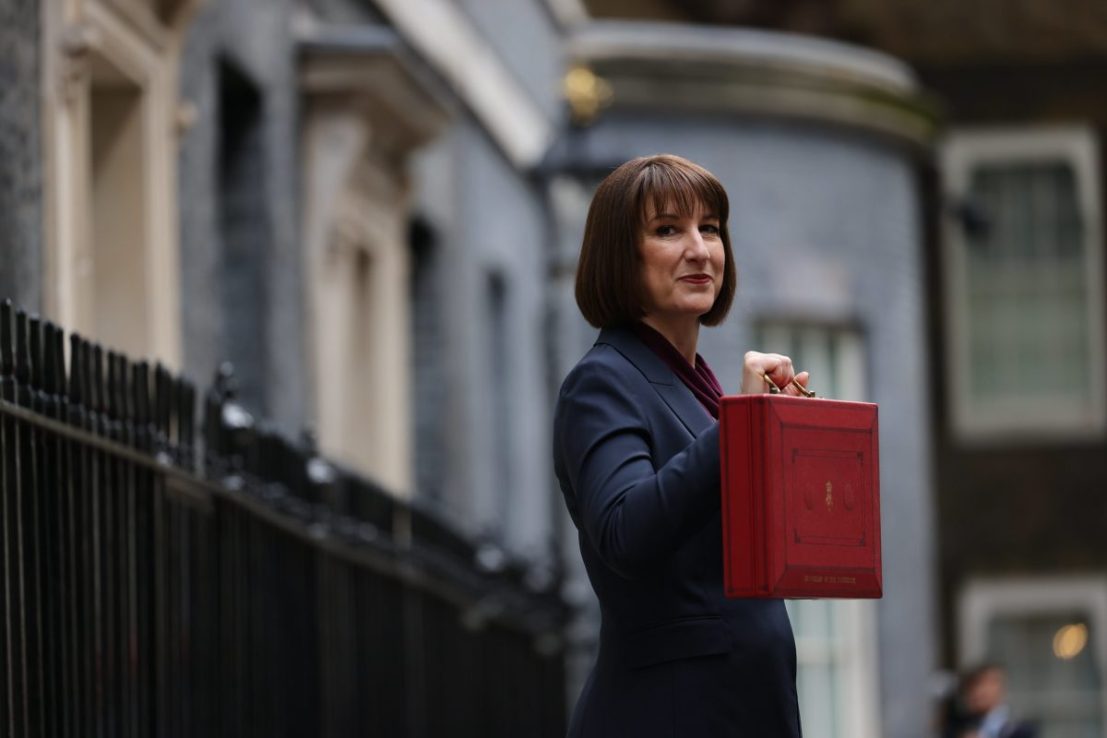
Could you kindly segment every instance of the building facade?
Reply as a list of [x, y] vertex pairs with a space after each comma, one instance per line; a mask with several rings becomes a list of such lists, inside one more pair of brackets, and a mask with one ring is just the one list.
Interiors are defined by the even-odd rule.
[[1107, 483], [1107, 409], [1104, 398], [1107, 314], [1104, 228], [1107, 112], [1096, 89], [1107, 67], [1107, 26], [1101, 14], [1079, 12], [1063, 17], [1047, 4], [1029, 4], [1008, 18], [1008, 32], [999, 37], [978, 21], [950, 38], [949, 54], [919, 48], [921, 74], [946, 103], [948, 121], [933, 186], [934, 218], [930, 268], [932, 333], [936, 466], [939, 493], [944, 659], [953, 668], [991, 659], [1007, 666], [1014, 708], [1041, 723], [1044, 736], [1107, 734], [1107, 558], [1098, 521], [1107, 513], [1102, 493]]
[[[929, 680], [936, 657], [955, 658], [941, 646], [957, 585], [936, 587], [930, 421], [942, 428], [947, 407], [928, 392], [926, 348], [944, 350], [928, 326], [927, 236], [937, 236], [935, 178], [927, 162], [933, 123], [913, 72], [888, 56], [812, 38], [690, 26], [594, 23], [575, 0], [68, 0], [54, 3], [8, 0], [0, 8], [0, 115], [0, 288], [23, 304], [104, 342], [207, 379], [224, 360], [233, 363], [244, 407], [289, 435], [310, 426], [323, 452], [483, 541], [481, 564], [495, 570], [508, 558], [526, 561], [536, 589], [564, 571], [566, 595], [583, 613], [567, 638], [577, 686], [591, 659], [598, 617], [551, 469], [548, 436], [552, 402], [561, 378], [592, 342], [570, 296], [573, 271], [590, 192], [604, 172], [630, 156], [667, 151], [690, 157], [718, 173], [733, 198], [731, 228], [739, 265], [739, 298], [728, 322], [704, 335], [703, 348], [727, 389], [737, 387], [739, 356], [753, 346], [790, 353], [811, 370], [822, 394], [877, 401], [882, 406], [886, 598], [879, 603], [793, 603], [807, 734], [814, 736], [924, 736], [929, 720]], [[602, 105], [588, 119], [570, 123], [561, 87], [573, 68]], [[677, 7], [659, 1], [634, 4], [634, 13], [673, 20], [709, 20], [710, 2]], [[821, 33], [823, 17], [786, 2], [789, 10], [746, 21]], [[953, 475], [952, 447], [938, 435], [939, 481]], [[942, 573], [968, 559], [947, 556], [943, 537]]]
[[568, 2], [487, 3], [216, 0], [68, 0], [0, 3], [0, 225], [0, 289], [22, 306], [137, 358], [150, 356], [189, 376], [209, 379], [224, 361], [233, 364], [238, 399], [257, 420], [292, 437], [309, 428], [322, 453], [482, 543], [478, 564], [491, 571], [522, 563], [528, 587], [545, 592], [560, 576], [559, 520], [549, 460], [549, 377], [545, 351], [547, 218], [544, 189], [534, 172], [561, 122], [562, 33], [580, 7]]

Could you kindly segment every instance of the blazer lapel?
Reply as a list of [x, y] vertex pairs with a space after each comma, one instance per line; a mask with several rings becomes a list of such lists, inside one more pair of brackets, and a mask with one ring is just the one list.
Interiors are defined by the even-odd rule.
[[631, 331], [624, 328], [607, 328], [602, 330], [596, 343], [609, 345], [617, 350], [641, 371], [670, 409], [694, 437], [708, 429], [715, 421], [687, 387], [662, 360]]

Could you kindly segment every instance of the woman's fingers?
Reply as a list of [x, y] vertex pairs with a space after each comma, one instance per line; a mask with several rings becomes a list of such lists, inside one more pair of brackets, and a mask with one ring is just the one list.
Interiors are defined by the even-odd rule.
[[[782, 393], [794, 396], [807, 396], [790, 381], [782, 390]], [[796, 374], [794, 378], [796, 382], [806, 389], [809, 378], [809, 373], [805, 371]]]
[[807, 371], [796, 375], [790, 358], [781, 354], [765, 353], [750, 351], [744, 355], [741, 394], [757, 394], [769, 392], [770, 388], [766, 378], [785, 394], [802, 397], [802, 392], [791, 383], [793, 379], [806, 387], [809, 375]]
[[773, 366], [765, 372], [774, 382], [782, 390], [789, 385], [795, 374], [792, 362], [790, 357], [777, 354], [769, 354], [767, 355], [776, 361], [775, 366]]
[[770, 391], [768, 380], [779, 389], [788, 384], [794, 374], [790, 357], [778, 354], [749, 351], [744, 355], [743, 364], [743, 377], [741, 390], [743, 394], [756, 394], [765, 393]]
[[765, 380], [765, 371], [766, 355], [758, 352], [748, 351], [743, 358], [743, 368], [740, 394], [759, 394], [769, 392], [769, 388]]

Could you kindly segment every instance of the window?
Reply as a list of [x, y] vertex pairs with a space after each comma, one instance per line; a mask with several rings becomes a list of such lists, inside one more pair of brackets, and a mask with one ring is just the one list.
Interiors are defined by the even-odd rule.
[[1080, 128], [968, 131], [954, 134], [945, 145], [943, 159], [947, 195], [964, 217], [948, 220], [945, 239], [946, 299], [950, 413], [955, 433], [964, 438], [1089, 434], [1103, 432], [1106, 418], [1102, 382], [1104, 359], [1102, 239], [1097, 148], [1093, 134]]
[[263, 115], [263, 100], [260, 89], [243, 73], [227, 61], [219, 63], [218, 196], [216, 201], [221, 245], [222, 313], [223, 319], [222, 352], [234, 365], [240, 393], [239, 398], [247, 407], [261, 415], [267, 414], [266, 394], [267, 336], [269, 305], [266, 275], [271, 232], [262, 183], [266, 182]]
[[179, 362], [180, 346], [176, 204], [176, 126], [178, 53], [186, 25], [162, 26], [160, 11], [174, 14], [186, 4], [185, 0], [167, 1], [152, 9], [148, 0], [122, 3], [83, 2], [66, 11], [62, 3], [44, 3], [44, 192], [46, 203], [44, 311], [53, 319], [110, 346], [136, 355], [151, 354], [173, 367]]
[[971, 581], [962, 592], [959, 604], [959, 647], [961, 664], [966, 667], [985, 661], [998, 663], [1007, 670], [1009, 704], [1018, 716], [1039, 722], [1042, 738], [1071, 738], [1096, 737], [1104, 735], [1107, 699], [1103, 681], [1107, 660], [1104, 637], [1107, 632], [1107, 580], [1101, 578], [1061, 577]]
[[144, 116], [147, 103], [141, 89], [106, 58], [98, 55], [93, 59], [90, 92], [90, 148], [91, 198], [89, 215], [91, 239], [87, 241], [77, 269], [78, 291], [83, 309], [78, 312], [79, 327], [109, 345], [137, 354], [147, 351], [146, 288], [144, 276], [146, 268], [147, 209], [143, 201], [146, 190], [144, 159]]
[[[804, 734], [817, 738], [874, 738], [880, 733], [877, 706], [876, 621], [873, 602], [858, 600], [795, 600], [787, 603], [797, 645], [798, 672], [797, 683]], [[813, 389], [821, 396], [849, 400], [865, 400], [866, 372], [863, 337], [859, 331], [848, 327], [797, 322], [763, 321], [754, 326], [755, 344], [760, 350], [790, 355], [798, 369], [811, 371]]]
[[512, 389], [510, 383], [508, 284], [504, 274], [498, 271], [492, 271], [487, 274], [486, 313], [487, 348], [485, 354], [489, 363], [487, 395], [490, 399], [490, 421], [489, 436], [493, 442], [493, 498], [501, 532], [508, 530], [509, 514], [513, 500], [513, 442], [514, 438], [511, 408]]
[[299, 59], [302, 100], [301, 152], [304, 182], [303, 245], [305, 253], [308, 350], [312, 357], [314, 401], [321, 450], [368, 475], [397, 495], [408, 497], [413, 493], [412, 332], [412, 255], [408, 231], [411, 190], [408, 169], [410, 152], [434, 137], [448, 121], [447, 110], [398, 56], [385, 52], [370, 38], [361, 53], [351, 53], [358, 40], [343, 31], [320, 31], [301, 43]]
[[402, 194], [388, 174], [365, 160], [354, 167], [352, 186], [337, 199], [329, 237], [312, 265], [315, 369], [320, 449], [400, 495], [411, 493], [409, 386], [408, 382], [409, 352], [408, 248], [404, 238], [405, 213]]
[[765, 321], [755, 327], [755, 345], [768, 352], [781, 353], [791, 357], [797, 369], [809, 371], [813, 377], [811, 388], [821, 396], [839, 399], [862, 401], [866, 395], [866, 372], [863, 339], [859, 331], [851, 328], [809, 323]]
[[411, 381], [409, 405], [414, 411], [414, 487], [422, 498], [437, 507], [447, 504], [444, 493], [449, 472], [447, 455], [449, 434], [442, 419], [449, 397], [448, 378], [450, 369], [441, 358], [445, 337], [441, 255], [438, 231], [426, 217], [418, 216], [411, 220], [408, 234], [410, 250], [411, 356]]

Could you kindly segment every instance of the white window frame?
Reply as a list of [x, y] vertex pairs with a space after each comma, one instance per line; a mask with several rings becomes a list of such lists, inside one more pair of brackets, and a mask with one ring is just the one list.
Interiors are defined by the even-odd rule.
[[167, 8], [164, 21], [145, 3], [132, 0], [123, 4], [101, 0], [88, 0], [80, 3], [42, 2], [43, 46], [43, 123], [46, 219], [44, 230], [44, 309], [48, 317], [97, 338], [90, 311], [91, 287], [83, 277], [83, 265], [89, 262], [94, 241], [89, 232], [92, 221], [93, 192], [90, 186], [91, 131], [90, 126], [94, 91], [93, 60], [98, 57], [110, 63], [140, 93], [141, 165], [145, 188], [137, 205], [146, 216], [141, 241], [143, 267], [141, 283], [135, 285], [136, 307], [147, 314], [142, 334], [129, 336], [130, 345], [115, 346], [137, 355], [153, 355], [172, 368], [181, 362], [181, 338], [177, 225], [178, 81], [181, 43], [198, 0], [180, 0]]
[[968, 442], [1021, 439], [1025, 440], [1099, 438], [1107, 431], [1107, 403], [1100, 378], [1104, 375], [1104, 333], [1103, 238], [1098, 149], [1094, 130], [1083, 126], [1036, 126], [1032, 127], [961, 129], [950, 134], [940, 149], [946, 202], [957, 202], [966, 197], [973, 167], [982, 163], [1054, 161], [1061, 157], [1070, 163], [1076, 176], [1078, 205], [1083, 220], [1089, 357], [1088, 373], [1092, 386], [1087, 401], [1071, 407], [1042, 402], [977, 403], [973, 398], [970, 385], [968, 303], [967, 294], [966, 241], [962, 227], [951, 217], [944, 220], [943, 256], [945, 288], [947, 398], [953, 433], [958, 439]]
[[[1107, 626], [1107, 576], [1068, 576], [1034, 577], [985, 578], [971, 579], [962, 587], [958, 600], [958, 661], [962, 670], [977, 665], [987, 657], [986, 648], [989, 623], [998, 615], [1012, 614], [1025, 615], [1064, 613], [1080, 610], [1088, 613], [1094, 635], [1090, 643], [1099, 673], [1107, 676]], [[1107, 688], [1101, 692], [1102, 715], [1107, 722]]]
[[[449, 122], [449, 110], [393, 54], [332, 52], [334, 37], [320, 30], [319, 49], [301, 59], [302, 126], [300, 135], [305, 197], [303, 231], [306, 278], [306, 310], [305, 351], [314, 358], [309, 367], [313, 389], [313, 413], [322, 451], [372, 478], [401, 499], [413, 494], [412, 429], [408, 370], [410, 353], [408, 276], [410, 267], [406, 228], [412, 197], [405, 163], [413, 150], [437, 136]], [[355, 267], [361, 257], [368, 259], [367, 282], [358, 286]], [[372, 351], [358, 351], [352, 336], [358, 336]], [[361, 306], [368, 314], [354, 315]], [[391, 105], [399, 95], [402, 105]]]

